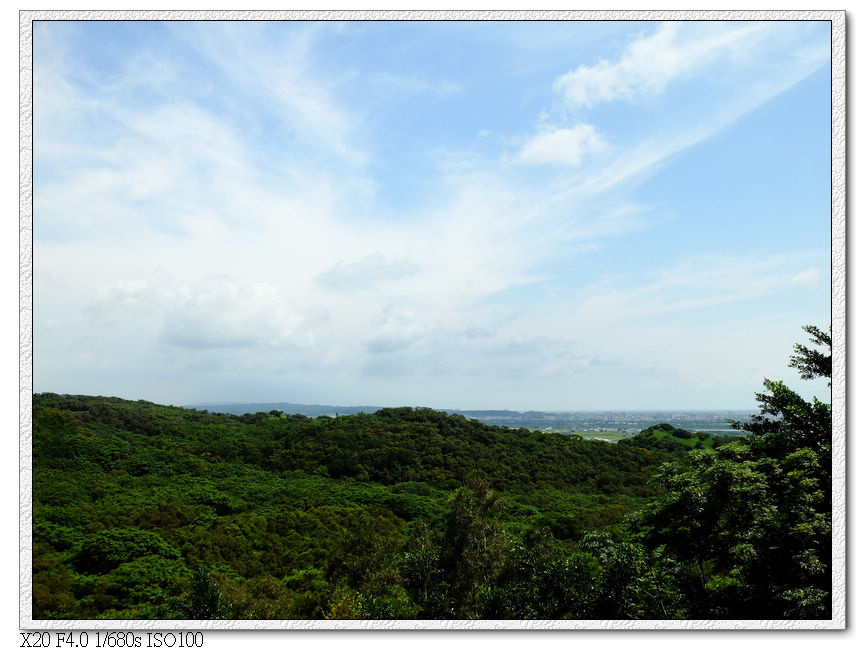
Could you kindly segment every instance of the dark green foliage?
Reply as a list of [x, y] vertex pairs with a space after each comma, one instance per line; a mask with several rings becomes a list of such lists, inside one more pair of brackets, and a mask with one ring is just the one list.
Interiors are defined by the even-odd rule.
[[146, 555], [122, 564], [105, 575], [99, 582], [106, 593], [115, 597], [117, 605], [123, 607], [134, 607], [141, 604], [159, 604], [168, 595], [179, 595], [181, 585], [188, 575], [188, 569], [182, 561], [169, 559], [158, 555]]
[[596, 595], [594, 588], [598, 566], [597, 559], [588, 553], [569, 550], [558, 544], [547, 530], [532, 530], [523, 540], [512, 540], [506, 550], [503, 566], [494, 584], [486, 603], [485, 618], [508, 619], [543, 619], [590, 618], [593, 608], [593, 601]]
[[624, 534], [623, 518], [655, 492], [646, 484], [656, 467], [671, 456], [581, 441], [574, 437], [492, 427], [429, 409], [385, 409], [377, 414], [315, 419], [272, 412], [241, 416], [223, 415], [114, 398], [44, 394], [34, 396], [34, 613], [51, 618], [182, 618], [439, 617], [500, 615], [519, 616], [518, 610], [563, 613], [578, 599], [570, 590], [553, 604], [542, 605], [537, 581], [531, 606], [520, 596], [519, 555], [529, 530], [546, 529], [551, 533], [531, 564], [540, 572], [571, 565], [573, 551], [566, 549], [587, 530], [605, 529], [617, 540]]
[[826, 354], [818, 350], [809, 348], [801, 344], [795, 344], [794, 348], [795, 352], [791, 357], [789, 367], [797, 369], [803, 379], [813, 379], [817, 377], [827, 378], [831, 386], [831, 336], [812, 325], [802, 327], [804, 331], [808, 333], [811, 342], [817, 345], [828, 347], [830, 353]]
[[[659, 481], [669, 492], [641, 515], [642, 541], [648, 546], [675, 560], [677, 583], [690, 604], [689, 616], [700, 618], [790, 618], [796, 606], [805, 618], [828, 616], [829, 572], [829, 517], [820, 505], [825, 498], [819, 488], [822, 472], [813, 450], [800, 450], [782, 459], [763, 456], [747, 443], [731, 443], [715, 455], [702, 452], [693, 458], [687, 468], [667, 466]], [[811, 594], [821, 593], [821, 603], [810, 608], [789, 602], [797, 588], [807, 583]]]
[[[641, 512], [638, 519], [639, 539], [671, 568], [680, 600], [688, 604], [680, 615], [691, 618], [831, 618], [831, 456], [831, 407], [815, 399], [809, 403], [780, 382], [765, 380], [767, 391], [756, 395], [761, 412], [746, 423], [734, 423], [735, 427], [749, 432], [753, 435], [720, 447], [715, 454], [697, 452], [684, 464], [665, 464], [657, 481], [667, 492]], [[803, 377], [826, 376], [832, 366], [830, 358], [810, 363]], [[803, 363], [803, 346], [797, 346], [793, 360]], [[823, 343], [830, 343], [818, 330], [805, 328]]]
[[664, 604], [664, 599], [669, 599], [668, 584], [661, 584], [652, 566], [647, 551], [640, 543], [628, 541], [612, 544], [605, 535], [589, 534], [580, 545], [598, 559], [599, 566], [597, 577], [592, 586], [594, 591], [587, 617], [608, 620], [649, 618], [654, 619], [668, 618], [667, 608]]
[[212, 577], [210, 571], [199, 565], [195, 571], [189, 585], [187, 601], [184, 611], [186, 618], [195, 620], [224, 619], [230, 617], [230, 610], [225, 604], [221, 590]]
[[115, 569], [122, 564], [148, 556], [155, 556], [171, 560], [180, 558], [180, 551], [167, 543], [157, 534], [149, 531], [137, 529], [115, 529], [102, 531], [85, 536], [80, 545], [80, 549], [72, 556], [72, 563], [78, 571], [85, 573], [106, 573]]
[[483, 478], [472, 477], [465, 486], [456, 491], [450, 501], [450, 510], [446, 522], [442, 544], [440, 560], [445, 580], [450, 587], [451, 614], [458, 618], [481, 618], [488, 598], [490, 585], [497, 579], [504, 566], [507, 539], [501, 516], [501, 499], [492, 489], [489, 482]]

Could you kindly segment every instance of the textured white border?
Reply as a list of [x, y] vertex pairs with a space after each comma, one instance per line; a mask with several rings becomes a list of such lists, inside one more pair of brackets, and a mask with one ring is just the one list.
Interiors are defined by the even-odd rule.
[[847, 395], [846, 372], [847, 368], [846, 267], [846, 18], [844, 12], [832, 12], [831, 148], [831, 192], [832, 214], [831, 243], [832, 278], [831, 284], [832, 312], [832, 382], [831, 395], [832, 417], [832, 545], [833, 621], [840, 628], [846, 627], [846, 522], [846, 464], [847, 454], [846, 437]]
[[19, 622], [21, 626], [32, 625], [32, 469], [32, 376], [33, 372], [32, 335], [33, 268], [32, 203], [32, 115], [33, 82], [32, 67], [32, 25], [23, 11], [20, 15], [19, 30], [19, 216], [20, 222], [19, 241], [19, 506]]
[[[19, 624], [22, 629], [128, 630], [133, 629], [267, 630], [274, 629], [325, 630], [414, 630], [437, 629], [470, 630], [654, 629], [659, 630], [765, 630], [846, 629], [846, 550], [846, 17], [844, 11], [641, 11], [307, 11], [144, 11], [20, 11], [19, 16], [19, 216], [20, 220], [19, 259], [19, 486]], [[32, 382], [33, 365], [32, 316], [33, 286], [32, 190], [33, 116], [32, 24], [36, 20], [460, 20], [774, 20], [831, 21], [832, 73], [831, 203], [832, 207], [832, 323], [833, 357], [832, 398], [833, 442], [832, 455], [833, 505], [832, 527], [833, 619], [825, 621], [748, 620], [632, 621], [462, 621], [265, 621], [137, 621], [97, 620], [52, 621], [32, 620]]]

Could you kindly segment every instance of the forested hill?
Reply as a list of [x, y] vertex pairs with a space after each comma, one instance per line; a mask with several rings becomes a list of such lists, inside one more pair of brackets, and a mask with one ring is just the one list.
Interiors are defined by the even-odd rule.
[[34, 396], [34, 454], [46, 466], [90, 465], [111, 473], [161, 475], [176, 468], [177, 454], [189, 456], [190, 471], [201, 472], [214, 463], [238, 463], [272, 472], [299, 470], [317, 476], [394, 485], [403, 482], [422, 482], [443, 490], [458, 488], [472, 472], [486, 476], [498, 490], [549, 488], [586, 493], [612, 493], [646, 497], [651, 491], [646, 486], [653, 467], [669, 458], [663, 454], [584, 441], [580, 437], [496, 427], [426, 408], [384, 408], [373, 414], [312, 418], [275, 411], [241, 415], [219, 414], [116, 398], [39, 394]]
[[[574, 589], [555, 597], [522, 584], [574, 565], [577, 540], [594, 533], [596, 549], [608, 548], [626, 533], [624, 517], [659, 492], [648, 481], [670, 454], [586, 441], [579, 437], [499, 428], [429, 409], [390, 408], [366, 415], [315, 418], [274, 412], [234, 416], [109, 397], [36, 394], [33, 401], [34, 611], [35, 618], [400, 618], [609, 616], [614, 611], [602, 603], [577, 602]], [[495, 579], [502, 584], [496, 600], [479, 601], [478, 588]], [[567, 581], [589, 570], [587, 555]], [[526, 574], [525, 560], [534, 552], [536, 566]], [[600, 580], [605, 570], [596, 562], [593, 579]]]

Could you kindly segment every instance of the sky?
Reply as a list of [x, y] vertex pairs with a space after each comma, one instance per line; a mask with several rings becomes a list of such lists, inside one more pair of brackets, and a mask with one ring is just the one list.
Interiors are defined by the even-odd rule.
[[801, 325], [830, 323], [830, 24], [825, 22], [206, 22], [39, 22], [34, 29], [34, 391], [110, 395], [175, 404], [215, 401], [393, 405], [554, 410], [750, 409], [764, 377], [783, 379], [806, 396], [829, 397], [823, 382], [800, 382], [786, 364], [795, 342], [808, 342]]

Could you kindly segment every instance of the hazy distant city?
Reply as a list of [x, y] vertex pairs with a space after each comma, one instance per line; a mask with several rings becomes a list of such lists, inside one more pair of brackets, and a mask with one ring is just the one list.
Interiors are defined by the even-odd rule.
[[[729, 434], [733, 432], [727, 420], [731, 419], [740, 421], [747, 418], [750, 412], [742, 410], [613, 411], [582, 411], [562, 412], [494, 410], [460, 410], [440, 409], [448, 413], [461, 415], [469, 419], [476, 419], [487, 424], [517, 428], [523, 427], [545, 431], [634, 434], [654, 424], [665, 422], [687, 430]], [[278, 402], [274, 403], [208, 403], [187, 405], [191, 408], [240, 415], [245, 413], [266, 412], [276, 410], [291, 414], [302, 414], [310, 417], [348, 415], [360, 413], [373, 413], [384, 407], [367, 405], [359, 406], [342, 406]]]

